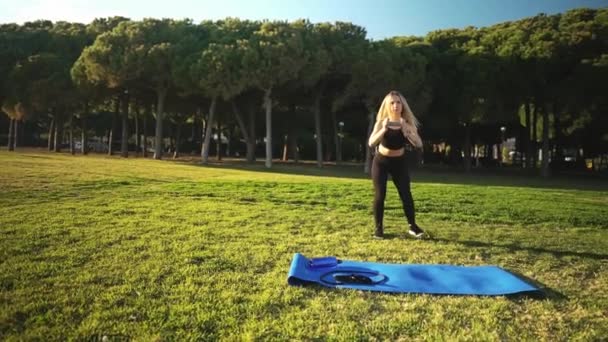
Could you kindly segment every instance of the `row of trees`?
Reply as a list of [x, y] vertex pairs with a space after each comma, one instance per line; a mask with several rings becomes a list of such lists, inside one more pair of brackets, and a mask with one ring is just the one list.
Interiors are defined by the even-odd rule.
[[[495, 144], [501, 136], [478, 128], [508, 124], [510, 136], [518, 137], [518, 148], [526, 157], [525, 167], [536, 167], [537, 142], [542, 141], [543, 157], [553, 152], [553, 160], [559, 160], [564, 145], [581, 148], [589, 158], [607, 152], [607, 98], [602, 90], [608, 71], [608, 10], [576, 9], [562, 14], [537, 16], [484, 28], [439, 30], [422, 37], [399, 37], [378, 41], [368, 41], [364, 27], [342, 22], [313, 24], [306, 20], [290, 22], [229, 19], [194, 24], [190, 20], [150, 19], [135, 21], [120, 17], [96, 19], [89, 24], [44, 21], [0, 25], [0, 102], [9, 119], [8, 147], [14, 149], [19, 122], [28, 120], [48, 130], [49, 147], [59, 151], [64, 128], [68, 127], [71, 145], [75, 117], [82, 135], [82, 151], [86, 153], [89, 133], [102, 134], [107, 125], [110, 154], [121, 118], [121, 155], [128, 156], [128, 140], [134, 136], [136, 145], [147, 151], [146, 133], [141, 130], [152, 117], [157, 125], [154, 136], [154, 159], [163, 157], [164, 128], [169, 126], [180, 148], [182, 126], [188, 125], [202, 141], [201, 152], [203, 163], [208, 161], [213, 133], [232, 132], [231, 137], [245, 142], [248, 161], [256, 158], [256, 143], [264, 134], [266, 166], [272, 166], [273, 142], [280, 139], [293, 159], [298, 159], [298, 141], [311, 134], [315, 137], [317, 163], [321, 167], [328, 148], [333, 146], [337, 162], [342, 160], [341, 139], [347, 137], [364, 145], [382, 97], [392, 88], [402, 91], [423, 123], [422, 132], [426, 144], [446, 142], [457, 148], [451, 150], [463, 156], [465, 168], [470, 169], [471, 143]], [[542, 158], [542, 174], [549, 175], [548, 158]], [[97, 127], [86, 124], [95, 118]], [[365, 148], [367, 162], [370, 157], [369, 149]]]

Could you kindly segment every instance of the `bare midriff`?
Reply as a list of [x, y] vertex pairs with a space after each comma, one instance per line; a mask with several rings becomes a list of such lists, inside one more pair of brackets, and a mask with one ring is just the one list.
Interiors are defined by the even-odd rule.
[[390, 149], [381, 144], [380, 143], [378, 150], [381, 155], [389, 157], [398, 157], [403, 155], [405, 150], [405, 148], [395, 149]]

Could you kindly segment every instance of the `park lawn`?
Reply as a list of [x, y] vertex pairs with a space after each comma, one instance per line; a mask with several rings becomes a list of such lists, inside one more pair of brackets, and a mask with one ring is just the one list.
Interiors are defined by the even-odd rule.
[[[0, 340], [78, 340], [126, 337], [136, 341], [232, 340], [600, 340], [608, 338], [608, 187], [602, 181], [525, 179], [521, 177], [465, 175], [452, 172], [434, 173], [418, 169], [412, 177], [419, 224], [430, 233], [426, 240], [408, 238], [395, 186], [389, 186], [385, 219], [387, 240], [372, 240], [372, 183], [359, 169], [330, 167], [319, 170], [309, 165], [276, 165], [271, 173], [259, 165], [231, 164], [202, 166], [195, 163], [98, 156], [74, 156], [36, 151], [12, 153], [0, 150]], [[310, 257], [332, 255], [343, 259], [381, 262], [468, 265], [497, 265], [533, 280], [545, 288], [546, 298], [448, 296], [389, 294], [288, 285], [286, 280], [292, 256], [296, 251]]]

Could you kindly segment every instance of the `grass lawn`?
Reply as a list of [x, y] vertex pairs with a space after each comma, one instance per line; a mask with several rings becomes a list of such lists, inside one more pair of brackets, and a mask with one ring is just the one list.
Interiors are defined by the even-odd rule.
[[[387, 240], [371, 240], [373, 221], [371, 210], [372, 183], [359, 169], [330, 167], [319, 170], [311, 166], [278, 165], [269, 173], [260, 165], [234, 164], [203, 166], [187, 161], [176, 162], [101, 156], [74, 156], [36, 151], [11, 153], [0, 150], [0, 340], [99, 340], [104, 335], [116, 340], [126, 336], [135, 341], [234, 340], [602, 340], [608, 339], [608, 185], [603, 181], [468, 175], [420, 170], [414, 171], [412, 188], [420, 224], [431, 236], [419, 241], [405, 235], [405, 222], [394, 185], [389, 186], [385, 218]], [[545, 287], [547, 298], [470, 297], [390, 294], [308, 287], [290, 287], [285, 280], [295, 251], [310, 257], [333, 255], [343, 259], [378, 262], [471, 265], [497, 265], [532, 279]]]

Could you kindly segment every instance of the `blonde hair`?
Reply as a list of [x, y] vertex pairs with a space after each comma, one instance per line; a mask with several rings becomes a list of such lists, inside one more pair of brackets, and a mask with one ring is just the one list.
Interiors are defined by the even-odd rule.
[[389, 118], [390, 106], [390, 102], [393, 96], [398, 96], [402, 104], [402, 109], [401, 116], [405, 121], [406, 126], [407, 138], [415, 147], [422, 148], [422, 141], [418, 133], [418, 128], [420, 123], [411, 110], [404, 96], [399, 91], [390, 91], [384, 98], [378, 111], [376, 118], [376, 122], [382, 121], [386, 118]]

